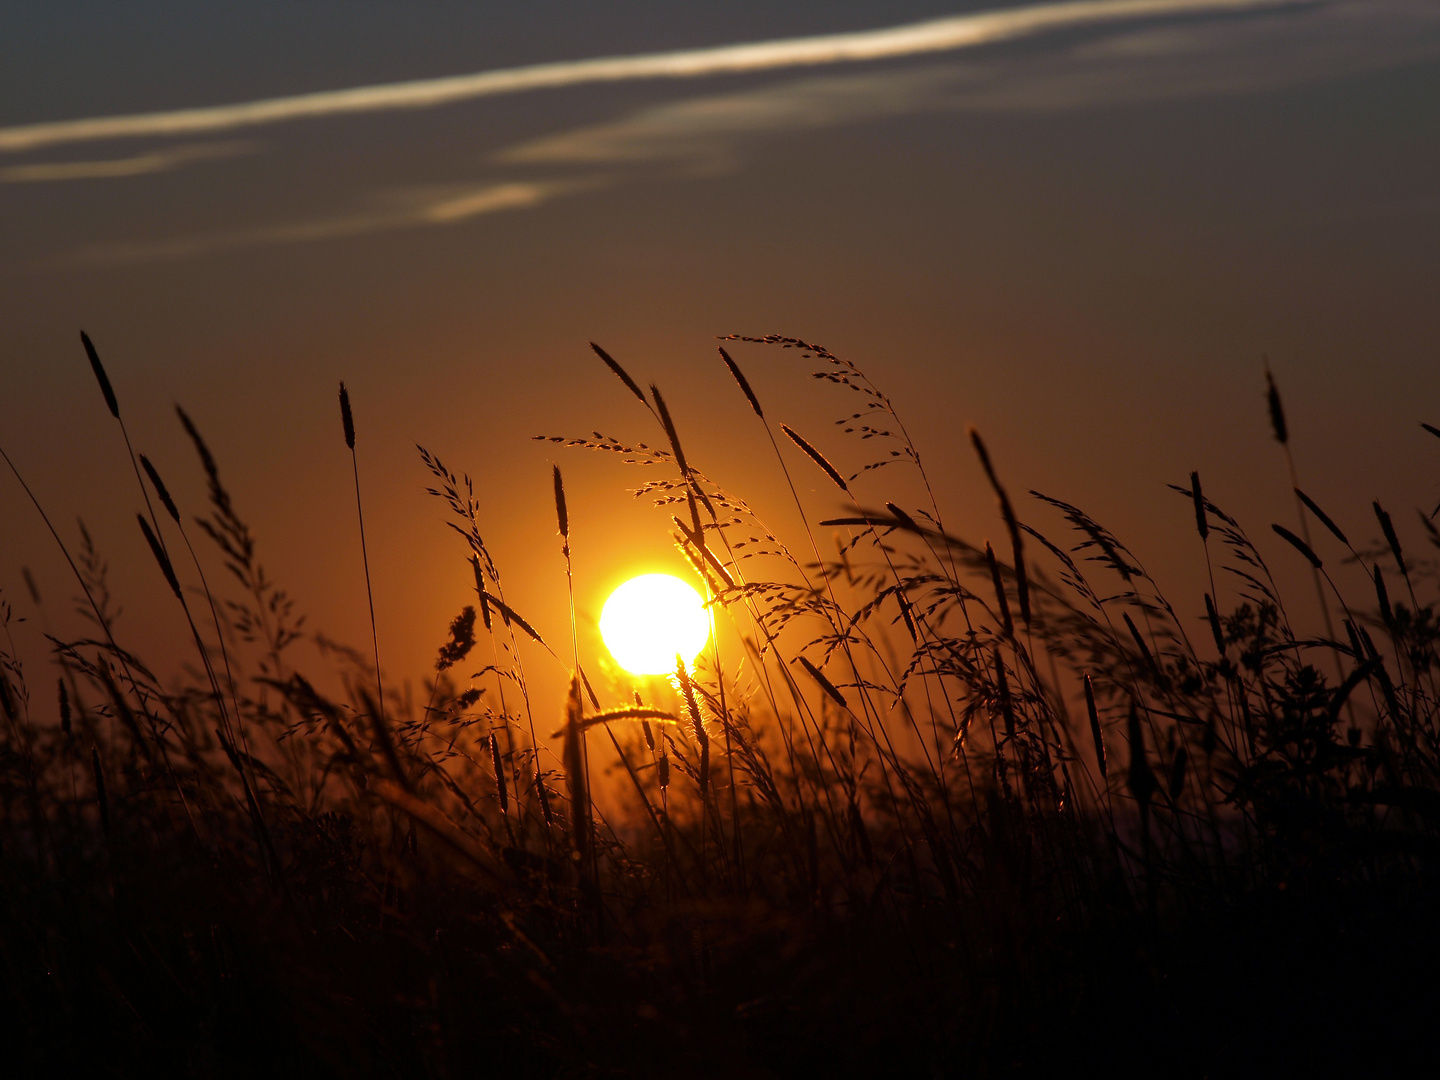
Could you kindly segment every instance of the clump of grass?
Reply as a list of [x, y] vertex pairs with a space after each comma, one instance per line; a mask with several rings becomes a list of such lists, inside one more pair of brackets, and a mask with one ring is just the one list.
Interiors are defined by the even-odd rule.
[[[174, 562], [154, 512], [139, 521], [169, 594], [206, 597], [216, 641], [189, 623], [205, 676], [157, 675], [125, 648], [102, 557], [85, 532], [71, 562], [97, 636], [51, 637], [43, 680], [19, 663], [9, 606], [0, 596], [0, 821], [7, 1047], [21, 1072], [381, 1075], [759, 1075], [867, 1071], [987, 1074], [1069, 1066], [1103, 1053], [1115, 1066], [1225, 1075], [1303, 1063], [1324, 1034], [1325, 1065], [1401, 1050], [1407, 1037], [1374, 1022], [1387, 1008], [1423, 1019], [1431, 1000], [1390, 991], [1440, 957], [1432, 916], [1440, 857], [1440, 627], [1426, 569], [1377, 502], [1378, 541], [1361, 549], [1294, 483], [1297, 500], [1374, 583], [1361, 598], [1342, 593], [1308, 531], [1273, 525], [1280, 555], [1310, 566], [1344, 615], [1345, 637], [1298, 633], [1260, 550], [1192, 475], [1175, 489], [1177, 531], [1197, 530], [1211, 588], [1200, 601], [1172, 605], [1133, 550], [1078, 506], [1037, 492], [1021, 506], [978, 433], [970, 437], [1008, 539], [1010, 559], [952, 532], [896, 407], [853, 362], [798, 338], [743, 339], [816, 361], [815, 378], [861, 402], [833, 440], [805, 437], [765, 406], [728, 350], [718, 352], [789, 480], [787, 455], [826, 474], [848, 510], [818, 522], [790, 483], [799, 528], [772, 527], [682, 450], [683, 417], [597, 345], [659, 445], [602, 435], [547, 438], [649, 470], [636, 494], [664, 508], [724, 630], [700, 660], [642, 694], [586, 675], [573, 626], [568, 657], [546, 642], [566, 614], [520, 612], [483, 537], [490, 508], [432, 452], [419, 450], [474, 586], [441, 638], [423, 712], [384, 690], [372, 602], [371, 651], [314, 637], [339, 672], [301, 670], [288, 648], [306, 632], [290, 598], [271, 581], [197, 425], [180, 411], [208, 485], [201, 526], [239, 591], [214, 591], [193, 546], [190, 569]], [[568, 671], [564, 702], [532, 701], [526, 650]], [[567, 581], [573, 521], [558, 464], [551, 474]], [[874, 487], [892, 464], [912, 470], [924, 505]], [[137, 459], [175, 532], [187, 517], [144, 455]], [[116, 393], [88, 337], [84, 349], [116, 420]], [[1287, 455], [1290, 435], [1272, 378], [1269, 413]], [[1406, 582], [1405, 603], [1388, 596], [1385, 563]], [[353, 454], [354, 420], [342, 385], [342, 429]], [[54, 710], [29, 693], [56, 679]]]

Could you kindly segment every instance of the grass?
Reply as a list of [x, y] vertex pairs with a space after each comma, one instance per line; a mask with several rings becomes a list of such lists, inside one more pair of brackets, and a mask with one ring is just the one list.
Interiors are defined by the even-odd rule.
[[[268, 578], [199, 429], [180, 412], [208, 484], [208, 506], [193, 519], [213, 548], [201, 559], [159, 474], [144, 456], [142, 532], [189, 626], [200, 668], [157, 674], [123, 647], [103, 558], [85, 534], [76, 554], [52, 528], [87, 599], [85, 635], [50, 639], [44, 671], [20, 665], [8, 601], [1, 606], [0, 1012], [9, 1063], [29, 1075], [580, 1076], [1004, 1075], [1106, 1069], [1210, 1077], [1379, 1067], [1425, 1047], [1440, 940], [1433, 917], [1440, 852], [1440, 706], [1434, 578], [1376, 503], [1377, 543], [1358, 547], [1298, 488], [1299, 528], [1271, 527], [1320, 588], [1329, 632], [1297, 631], [1266, 563], [1240, 523], [1205, 496], [1198, 475], [1175, 487], [1177, 515], [1210, 574], [1204, 602], [1172, 606], [1126, 544], [1078, 507], [1039, 492], [1021, 504], [977, 432], [970, 439], [1007, 527], [1003, 551], [953, 535], [895, 406], [852, 362], [796, 338], [763, 338], [752, 346], [796, 350], [857, 407], [840, 426], [874, 453], [846, 477], [811, 436], [771, 420], [730, 352], [719, 351], [770, 443], [803, 517], [795, 471], [826, 478], [849, 509], [788, 541], [702, 472], [664, 398], [595, 347], [655, 425], [655, 446], [595, 436], [555, 442], [616, 454], [648, 472], [639, 494], [673, 510], [674, 539], [706, 584], [721, 633], [693, 669], [635, 691], [586, 668], [574, 639], [551, 643], [537, 628], [566, 626], [563, 613], [531, 618], [512, 607], [483, 531], [504, 509], [480, 504], [468, 479], [421, 449], [444, 520], [461, 537], [475, 586], [440, 647], [423, 712], [383, 690], [376, 633], [361, 651], [318, 637], [334, 670], [301, 672], [290, 647], [308, 633], [288, 596]], [[565, 702], [533, 701], [522, 657], [547, 650], [573, 671]], [[882, 467], [913, 469], [930, 501], [914, 507], [868, 497]], [[1347, 597], [1328, 576], [1337, 560], [1362, 566], [1375, 589]], [[568, 578], [569, 520], [560, 468], [552, 476]], [[89, 338], [85, 347], [113, 417], [122, 413]], [[1269, 403], [1278, 441], [1289, 439], [1273, 380]], [[343, 434], [354, 452], [354, 421], [342, 388]], [[171, 560], [176, 536], [190, 549], [188, 568]]]

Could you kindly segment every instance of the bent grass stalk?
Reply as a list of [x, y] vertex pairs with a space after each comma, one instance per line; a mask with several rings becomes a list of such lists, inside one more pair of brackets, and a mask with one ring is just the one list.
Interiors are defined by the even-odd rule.
[[373, 590], [368, 560], [368, 546], [366, 541], [356, 447], [356, 437], [351, 405], [347, 389], [342, 381], [339, 388], [339, 401], [344, 439], [351, 456], [357, 509], [357, 515], [370, 621], [375, 668], [377, 718], [380, 724], [384, 724], [385, 701], [381, 666], [378, 648], [378, 636], [373, 597]]

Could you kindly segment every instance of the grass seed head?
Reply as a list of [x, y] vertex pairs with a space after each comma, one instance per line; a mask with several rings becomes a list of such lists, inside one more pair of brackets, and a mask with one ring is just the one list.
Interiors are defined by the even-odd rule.
[[1182, 745], [1178, 749], [1175, 756], [1169, 780], [1168, 792], [1172, 802], [1178, 800], [1183, 789], [1188, 755], [1186, 748]]
[[91, 340], [83, 330], [80, 333], [81, 340], [107, 406], [113, 417], [120, 419], [120, 413], [117, 400], [110, 382]]
[[985, 555], [992, 579], [997, 601], [997, 607], [1001, 619], [1004, 635], [1008, 638], [1013, 637], [1014, 631], [1008, 600], [999, 564], [990, 543], [986, 540], [985, 547]]
[[764, 418], [763, 409], [745, 377], [728, 353], [722, 346], [718, 350], [723, 361], [738, 384], [751, 406], [757, 417]]
[[691, 677], [687, 671], [683, 657], [677, 654], [677, 677], [692, 725], [692, 733], [699, 749], [699, 767], [698, 780], [702, 801], [707, 793], [709, 784], [709, 736], [705, 729], [700, 708], [697, 701]]
[[623, 368], [602, 348], [593, 341], [588, 344], [596, 354], [635, 396], [642, 404], [649, 408], [650, 406], [643, 392]]
[[1388, 627], [1394, 626], [1394, 616], [1382, 571], [1378, 564], [1373, 569], [1374, 583], [1378, 606], [1384, 624]]
[[57, 680], [58, 688], [58, 697], [59, 715], [62, 733], [68, 739], [72, 732], [72, 711], [68, 691], [63, 676]]
[[41, 605], [41, 596], [33, 574], [28, 566], [22, 566], [21, 569], [22, 576], [32, 601], [37, 607]]
[[1372, 504], [1383, 533], [1394, 556], [1399, 570], [1403, 576], [1408, 573], [1401, 546], [1390, 516], [1376, 500]]
[[1349, 546], [1349, 542], [1345, 535], [1328, 515], [1304, 492], [1298, 488], [1294, 488], [1294, 493], [1318, 520], [1340, 541], [1342, 545]]
[[568, 541], [569, 531], [567, 506], [562, 475], [558, 465], [553, 465], [553, 474], [554, 494], [559, 534]]
[[574, 854], [582, 864], [588, 859], [590, 807], [582, 744], [583, 732], [583, 704], [579, 676], [573, 675], [566, 699], [566, 722], [564, 727], [562, 755], [570, 797], [571, 821], [571, 835]]
[[818, 450], [789, 426], [782, 423], [781, 427], [785, 434], [808, 456], [817, 464], [842, 491], [849, 491], [847, 483], [841, 475]]
[[690, 470], [678, 437], [678, 434], [667, 406], [656, 385], [651, 383], [650, 390], [664, 430], [682, 474], [688, 479]]
[[1013, 739], [1016, 731], [1016, 719], [1006, 671], [1000, 649], [998, 645], [991, 650], [995, 671], [997, 691], [1005, 727], [1007, 739]]
[[105, 836], [109, 837], [111, 833], [111, 819], [108, 795], [97, 747], [92, 745], [91, 763], [96, 793], [96, 799], [101, 819], [102, 828]]
[[474, 627], [476, 613], [474, 607], [466, 605], [452, 622], [449, 631], [450, 640], [441, 647], [436, 664], [436, 672], [444, 672], [465, 658], [473, 648], [476, 642]]
[[1198, 533], [1203, 542], [1207, 540], [1209, 530], [1202, 491], [1198, 472], [1192, 471], [1191, 476], [1191, 489]]
[[1323, 564], [1310, 546], [1292, 532], [1279, 524], [1272, 524], [1272, 530], [1304, 556], [1315, 569], [1321, 569]]
[[493, 774], [500, 810], [503, 815], [508, 815], [508, 794], [505, 773], [497, 735], [493, 734], [489, 738], [491, 753]]
[[481, 566], [478, 556], [471, 554], [470, 559], [474, 577], [475, 587], [481, 610], [483, 626], [489, 633], [492, 629], [490, 609]]
[[848, 708], [848, 704], [844, 696], [816, 666], [805, 656], [801, 655], [797, 658], [799, 662], [826, 694], [842, 708]]
[[1084, 691], [1091, 734], [1102, 779], [1106, 777], [1108, 772], [1105, 748], [1090, 675], [1086, 674], [1083, 680]]
[[141, 464], [166, 511], [177, 524], [181, 521], [178, 509], [166, 487], [154, 466], [145, 454], [141, 453], [138, 457]]
[[884, 505], [900, 526], [911, 532], [923, 535], [924, 531], [911, 515], [893, 502], [887, 501]]
[[342, 424], [345, 441], [348, 448], [353, 451], [355, 447], [355, 431], [351, 406], [347, 388], [342, 380], [339, 387], [339, 401], [341, 412]]
[[1127, 733], [1130, 746], [1130, 760], [1127, 780], [1131, 793], [1142, 806], [1147, 806], [1158, 785], [1147, 758], [1142, 727], [1136, 702], [1132, 698], [1127, 723]]
[[1223, 658], [1225, 654], [1225, 644], [1220, 621], [1213, 600], [1208, 592], [1204, 594], [1207, 617], [1217, 649], [1219, 656]]
[[1137, 648], [1147, 667], [1158, 676], [1160, 672], [1157, 662], [1147, 643], [1128, 612], [1122, 612], [1122, 618]]
[[986, 446], [977, 429], [972, 426], [969, 430], [970, 439], [995, 494], [1011, 540], [1017, 599], [1022, 619], [1029, 626], [1031, 618], [1029, 599], [1028, 579], [1023, 552], [1023, 544], [1021, 530], [1006, 490], [999, 479]]
[[1265, 374], [1267, 386], [1267, 403], [1272, 426], [1272, 431], [1277, 441], [1284, 445], [1288, 444], [1288, 428], [1280, 396], [1267, 359], [1265, 363]]
[[143, 515], [136, 515], [142, 532], [167, 582], [177, 599], [182, 599], [180, 586], [171, 562], [164, 548], [152, 530], [149, 523]]

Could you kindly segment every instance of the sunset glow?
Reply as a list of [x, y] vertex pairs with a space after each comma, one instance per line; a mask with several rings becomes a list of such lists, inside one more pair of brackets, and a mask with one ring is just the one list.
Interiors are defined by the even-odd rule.
[[666, 674], [675, 670], [677, 653], [690, 665], [706, 644], [710, 631], [710, 617], [699, 594], [687, 583], [671, 575], [655, 573], [633, 578], [616, 589], [605, 603], [600, 619], [600, 630], [606, 646], [622, 667], [637, 675]]
[[1168, 1062], [1183, 1076], [1407, 1076], [1439, 1057], [1428, 1020], [1440, 1008], [1440, 697], [1440, 371], [1440, 0], [440, 0], [155, 0], [17, 2], [0, 38], [0, 879], [5, 1076], [402, 1075], [1065, 1076], [1091, 1060], [1125, 1076]]

